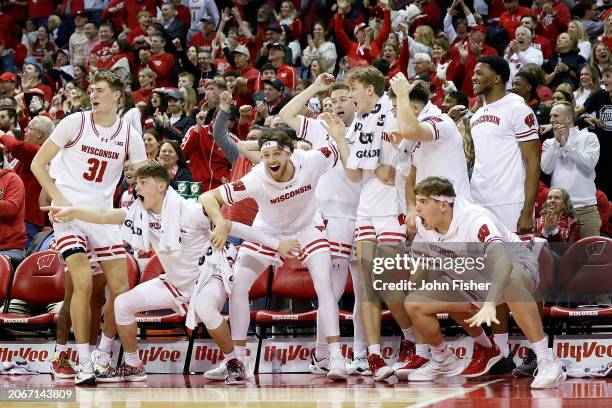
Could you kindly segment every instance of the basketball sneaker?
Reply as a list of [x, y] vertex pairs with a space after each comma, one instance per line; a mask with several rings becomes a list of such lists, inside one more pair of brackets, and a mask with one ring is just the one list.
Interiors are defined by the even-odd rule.
[[346, 361], [344, 357], [336, 358], [331, 357], [329, 360], [328, 370], [327, 377], [334, 380], [347, 380], [348, 376], [346, 365]]
[[515, 376], [532, 377], [537, 367], [537, 358], [535, 353], [529, 348], [526, 355], [523, 360], [521, 365], [515, 368], [512, 373]]
[[347, 363], [347, 373], [350, 375], [358, 375], [367, 376], [371, 375], [371, 371], [366, 357], [357, 357]]
[[97, 377], [97, 381], [110, 383], [121, 382], [138, 382], [147, 380], [147, 375], [145, 371], [145, 366], [143, 362], [139, 361], [137, 366], [131, 366], [124, 363], [114, 368], [110, 367], [106, 372]]
[[55, 352], [53, 358], [51, 361], [51, 372], [55, 378], [60, 378], [64, 379], [71, 378], [75, 378], [76, 373], [72, 366], [71, 366], [66, 352], [63, 351], [59, 353]]
[[87, 362], [87, 363], [80, 365], [79, 369], [75, 377], [74, 376], [75, 381], [75, 385], [88, 385], [95, 384], [96, 378], [93, 365], [91, 362]]
[[395, 373], [394, 372], [393, 368], [388, 365], [382, 357], [378, 354], [370, 354], [368, 357], [368, 363], [374, 379], [377, 381], [381, 381], [386, 379]]
[[309, 366], [309, 370], [311, 374], [318, 375], [327, 375], [329, 369], [329, 365], [330, 361], [328, 357], [326, 357], [318, 361], [316, 360], [315, 353], [311, 353], [311, 363]]
[[[416, 354], [411, 354], [409, 358], [405, 365], [401, 367], [394, 370], [396, 375], [399, 380], [406, 380], [411, 372], [415, 371], [429, 362], [429, 359], [423, 357]], [[396, 366], [394, 364], [394, 369]]]
[[563, 370], [561, 362], [557, 360], [547, 360], [539, 362], [535, 373], [535, 378], [531, 384], [531, 389], [536, 389], [557, 388], [560, 384], [560, 383], [566, 379], [566, 374]]
[[[223, 360], [217, 367], [207, 371], [203, 374], [205, 378], [213, 381], [224, 381], [226, 377], [226, 366], [227, 360]], [[254, 379], [254, 368], [250, 357], [247, 357], [246, 360], [245, 369], [247, 377], [246, 377], [248, 381]]]
[[415, 354], [416, 350], [416, 346], [414, 342], [407, 340], [402, 340], [400, 344], [400, 348], [397, 354], [396, 361], [393, 367], [395, 371], [405, 366], [410, 360], [411, 355]]
[[429, 362], [418, 369], [410, 373], [408, 376], [408, 381], [432, 381], [438, 378], [458, 376], [463, 372], [464, 366], [461, 361], [456, 357], [454, 353], [449, 353], [447, 358], [441, 362], [437, 362], [432, 359]]
[[226, 367], [226, 371], [225, 384], [230, 385], [240, 385], [246, 383], [246, 374], [244, 365], [238, 358], [234, 358], [229, 360], [225, 363]]
[[92, 352], [91, 357], [92, 363], [93, 361], [94, 371], [97, 377], [102, 375], [109, 369], [111, 360], [111, 355], [104, 351], [97, 349]]
[[498, 346], [492, 341], [492, 347], [488, 348], [478, 343], [474, 343], [473, 353], [470, 362], [463, 372], [462, 375], [468, 378], [473, 378], [481, 376], [485, 374], [499, 361], [503, 358], [503, 356]]

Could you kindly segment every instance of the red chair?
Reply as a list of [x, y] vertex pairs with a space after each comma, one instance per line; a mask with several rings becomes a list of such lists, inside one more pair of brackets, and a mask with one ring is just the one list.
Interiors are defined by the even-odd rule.
[[[21, 300], [33, 305], [46, 305], [64, 300], [64, 284], [65, 278], [64, 265], [58, 252], [51, 250], [46, 250], [31, 255], [21, 263], [15, 272], [10, 291], [10, 298]], [[53, 326], [54, 318], [54, 313], [45, 313], [34, 316], [23, 316], [3, 312], [0, 316], [0, 324], [13, 327], [18, 325], [37, 326]]]
[[[310, 274], [307, 268], [303, 267], [297, 259], [287, 260], [282, 267], [275, 270], [274, 275], [272, 280], [271, 291], [272, 296], [290, 297], [296, 299], [305, 299], [309, 300], [316, 299], [317, 297]], [[256, 313], [255, 320], [257, 324], [262, 324], [266, 325], [275, 324], [289, 324], [297, 322], [314, 322], [316, 319], [317, 310], [299, 313], [275, 311], [271, 310], [261, 310]]]
[[[137, 323], [145, 324], [156, 323], [173, 326], [182, 325], [185, 323], [185, 317], [176, 312], [174, 312], [163, 314], [159, 314], [147, 312], [143, 313], [136, 313], [136, 319]], [[159, 276], [165, 273], [157, 255], [154, 255], [150, 260], [140, 276], [140, 283], [146, 282]]]
[[[6, 256], [0, 255], [0, 301], [4, 302], [8, 300], [10, 287], [13, 274], [13, 269], [9, 259]], [[6, 304], [4, 305], [2, 310], [5, 311]]]
[[139, 275], [140, 273], [138, 264], [134, 257], [126, 253], [127, 271], [129, 287], [131, 290], [136, 285], [139, 279]]

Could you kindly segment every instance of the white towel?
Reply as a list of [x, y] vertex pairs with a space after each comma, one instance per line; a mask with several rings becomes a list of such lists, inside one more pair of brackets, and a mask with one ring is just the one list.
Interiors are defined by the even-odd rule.
[[347, 162], [347, 168], [352, 169], [357, 169], [374, 170], [378, 167], [382, 144], [385, 116], [391, 113], [393, 107], [390, 99], [387, 95], [383, 95], [379, 100], [371, 112], [367, 114], [358, 114], [352, 124], [348, 137], [354, 140]]
[[230, 296], [233, 283], [233, 263], [237, 254], [237, 249], [227, 241], [226, 248], [222, 251], [209, 247], [205, 255], [201, 258], [200, 265], [200, 274], [194, 290], [191, 296], [185, 326], [193, 330], [201, 320], [197, 315], [195, 308], [196, 299], [200, 291], [209, 280], [215, 275], [221, 276], [226, 293]]
[[[156, 252], [163, 253], [167, 253], [174, 256], [179, 253], [181, 248], [180, 227], [181, 202], [182, 198], [171, 187], [168, 187], [163, 201], [161, 213], [161, 232], [159, 246]], [[149, 212], [144, 208], [141, 200], [137, 199], [128, 209], [125, 221], [121, 228], [121, 235], [122, 239], [130, 244], [135, 250], [150, 251], [149, 232]]]

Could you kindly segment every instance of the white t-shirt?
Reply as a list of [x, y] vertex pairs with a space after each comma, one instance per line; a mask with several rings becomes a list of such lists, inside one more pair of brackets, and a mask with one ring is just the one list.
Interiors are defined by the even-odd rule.
[[[408, 146], [412, 146], [411, 164], [416, 167], [416, 184], [430, 176], [444, 177], [452, 181], [456, 195], [471, 200], [467, 164], [463, 147], [463, 139], [453, 120], [429, 101], [418, 117], [419, 122], [428, 127], [434, 137], [432, 141], [413, 142], [405, 139], [400, 145], [400, 150]], [[408, 167], [403, 164], [402, 168]]]
[[277, 182], [268, 173], [263, 162], [253, 167], [253, 169], [239, 180], [222, 185], [219, 190], [224, 201], [229, 204], [233, 204], [246, 198], [252, 198], [257, 202], [259, 211], [253, 223], [253, 227], [262, 227], [265, 231], [275, 234], [295, 233], [312, 224], [317, 210], [315, 192], [321, 175], [336, 165], [340, 155], [334, 143], [318, 149], [308, 151], [296, 150], [290, 155], [290, 160], [296, 170], [292, 180], [285, 182]]
[[[321, 176], [315, 192], [317, 201], [317, 206], [325, 216], [351, 219], [355, 219], [361, 191], [361, 183], [356, 183], [349, 180], [342, 165], [337, 165], [332, 168]], [[330, 143], [330, 138], [327, 132], [319, 120], [309, 119], [300, 115], [300, 128], [299, 137], [312, 143], [314, 149], [318, 149], [327, 145]], [[347, 144], [350, 148], [353, 144], [351, 140], [347, 139]]]
[[[379, 165], [389, 165], [396, 168], [398, 161], [398, 150], [393, 144], [393, 133], [399, 132], [399, 127], [390, 98], [385, 94], [379, 100], [371, 112], [367, 114], [357, 114], [348, 132], [347, 137], [354, 140], [367, 133], [373, 133], [375, 137], [381, 136], [382, 142], [378, 159]], [[371, 170], [363, 170], [363, 185], [357, 213], [361, 217], [382, 216], [397, 216], [400, 210], [397, 189], [393, 186], [389, 186], [381, 182]], [[354, 149], [358, 144], [353, 145]]]
[[92, 112], [79, 112], [70, 115], [61, 120], [49, 138], [62, 149], [52, 162], [50, 170], [50, 176], [55, 179], [55, 183], [60, 192], [75, 206], [86, 206], [100, 208], [112, 208], [114, 192], [123, 172], [123, 165], [125, 161], [130, 160], [135, 163], [141, 163], [147, 159], [142, 136], [118, 117], [113, 125], [107, 128], [95, 124]]
[[532, 47], [528, 47], [525, 51], [520, 51], [517, 53], [513, 53], [509, 58], [505, 58], [509, 65], [510, 71], [510, 75], [508, 80], [506, 84], [506, 89], [511, 89], [513, 79], [522, 67], [528, 64], [533, 63], [541, 66], [544, 62], [542, 50]]
[[525, 167], [519, 147], [519, 143], [538, 139], [538, 122], [533, 112], [524, 102], [523, 98], [514, 94], [508, 94], [501, 99], [493, 103], [485, 105], [478, 110], [471, 119], [471, 130], [475, 153], [475, 162], [470, 186], [472, 199], [476, 203], [487, 207], [492, 206], [523, 203], [525, 198], [524, 185], [526, 175]]

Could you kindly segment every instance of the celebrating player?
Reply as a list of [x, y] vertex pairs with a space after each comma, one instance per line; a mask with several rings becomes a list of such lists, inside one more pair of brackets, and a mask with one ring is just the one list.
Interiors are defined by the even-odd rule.
[[[123, 97], [124, 83], [114, 72], [99, 69], [92, 77], [90, 90], [91, 112], [81, 112], [70, 115], [61, 121], [36, 155], [31, 166], [32, 171], [43, 188], [51, 197], [55, 206], [87, 206], [97, 208], [112, 208], [115, 189], [121, 177], [124, 162], [129, 159], [138, 167], [146, 162], [146, 154], [141, 136], [117, 115], [118, 104]], [[68, 267], [74, 288], [70, 312], [81, 367], [75, 378], [75, 384], [95, 382], [95, 372], [101, 373], [107, 369], [110, 361], [110, 346], [116, 333], [113, 302], [117, 296], [128, 290], [128, 284], [124, 248], [116, 225], [97, 225], [75, 220], [70, 222], [53, 222], [55, 237], [59, 250]], [[93, 259], [98, 261], [105, 275], [110, 292], [105, 313], [104, 326], [98, 353], [94, 351], [95, 371], [89, 354], [90, 298], [92, 287], [92, 276], [86, 249], [88, 245], [93, 251]], [[55, 157], [50, 172], [46, 167]], [[120, 337], [125, 338], [127, 334], [119, 331]]]
[[[473, 306], [480, 307], [480, 311], [466, 321], [472, 328], [496, 321], [496, 302], [507, 302], [517, 323], [528, 339], [538, 359], [538, 373], [531, 385], [532, 388], [556, 388], [566, 377], [559, 361], [555, 360], [544, 333], [537, 306], [531, 295], [538, 285], [539, 275], [536, 256], [489, 211], [483, 207], [469, 203], [465, 198], [457, 197], [451, 181], [438, 177], [428, 177], [415, 186], [417, 220], [417, 234], [413, 243], [424, 256], [445, 258], [459, 246], [445, 243], [478, 243], [478, 252], [486, 257], [486, 264], [493, 268], [489, 288], [481, 297], [485, 300], [483, 304], [471, 298], [463, 297], [466, 292], [453, 291], [417, 290], [407, 296], [405, 305], [416, 328], [431, 346], [431, 359], [429, 363], [408, 375], [410, 381], [431, 381], [439, 377], [447, 377], [462, 374], [464, 366], [442, 339], [436, 313], [448, 312], [455, 313], [471, 313]], [[453, 279], [461, 279], [462, 275], [451, 269], [447, 274]]]
[[[339, 152], [334, 144], [308, 151], [294, 150], [293, 143], [286, 131], [279, 128], [266, 131], [258, 141], [261, 153], [262, 161], [240, 180], [224, 185], [203, 195], [201, 199], [207, 213], [217, 213], [223, 203], [232, 203], [251, 197], [258, 203], [259, 212], [252, 225], [258, 229], [273, 236], [299, 240], [302, 251], [298, 258], [309, 270], [319, 302], [324, 333], [327, 338], [330, 355], [327, 377], [338, 380], [347, 378], [346, 364], [341, 351], [339, 331], [339, 312], [330, 277], [331, 260], [328, 240], [325, 234], [323, 221], [317, 213], [315, 197], [315, 190], [322, 174], [334, 166], [338, 160]], [[242, 244], [235, 268], [235, 283], [230, 298], [230, 319], [232, 336], [241, 362], [245, 362], [244, 351], [249, 323], [248, 291], [259, 275], [271, 265], [282, 265], [282, 260], [275, 249], [248, 241]]]
[[[355, 294], [355, 298], [353, 314], [354, 336], [353, 360], [346, 366], [348, 374], [371, 375], [367, 359], [367, 342], [361, 316], [361, 275], [359, 263], [353, 257], [353, 248], [355, 220], [361, 185], [349, 180], [342, 166], [336, 166], [322, 175], [316, 191], [317, 206], [326, 222], [326, 233], [329, 241], [332, 260], [331, 278], [335, 297], [338, 302], [344, 292], [348, 275], [349, 265]], [[296, 131], [299, 137], [312, 143], [314, 149], [323, 147], [329, 143], [330, 139], [321, 121], [307, 118], [299, 113], [311, 98], [322, 92], [329, 90], [331, 94], [332, 108], [335, 115], [342, 119], [345, 127], [350, 127], [355, 115], [355, 104], [348, 96], [348, 86], [343, 83], [334, 83], [335, 79], [331, 74], [325, 73], [318, 76], [314, 83], [304, 91], [295, 96], [280, 112], [281, 119]], [[314, 374], [327, 374], [329, 358], [327, 343], [322, 325], [322, 316], [317, 314], [316, 347], [309, 370]], [[352, 141], [347, 140], [348, 145], [352, 147]]]

